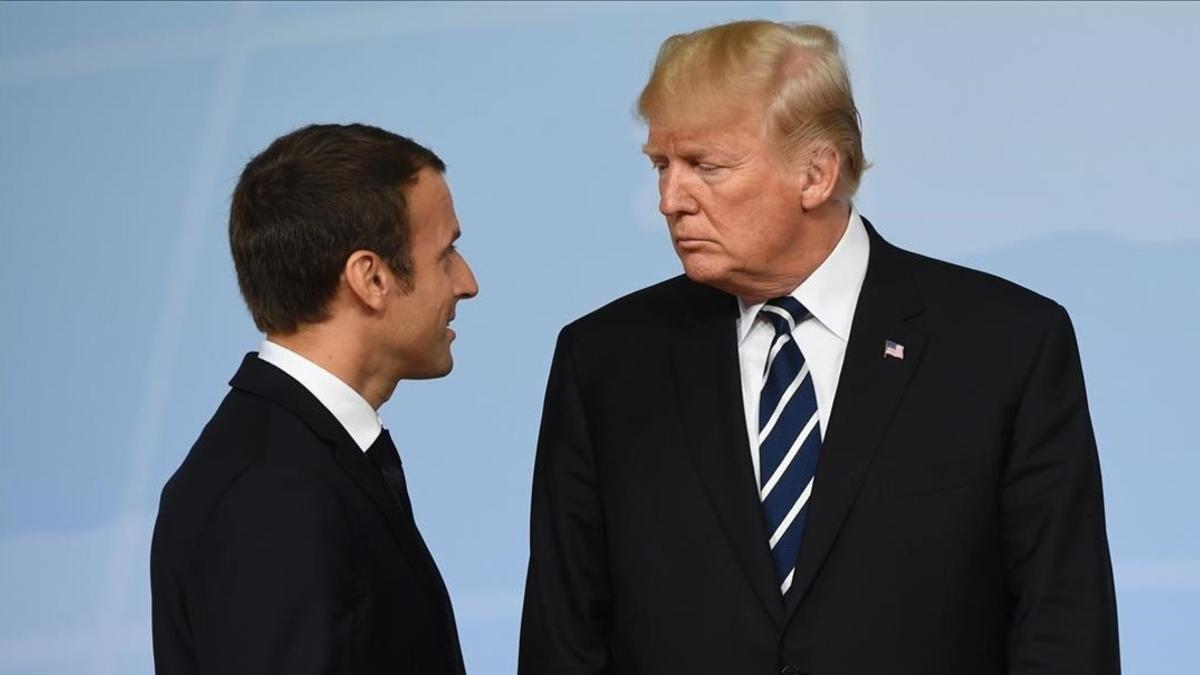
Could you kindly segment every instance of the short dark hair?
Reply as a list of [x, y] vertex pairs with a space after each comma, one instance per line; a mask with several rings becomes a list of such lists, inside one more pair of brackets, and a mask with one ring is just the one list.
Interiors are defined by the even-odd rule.
[[370, 250], [381, 256], [403, 283], [411, 283], [410, 228], [405, 189], [425, 167], [445, 172], [445, 163], [430, 150], [411, 140], [373, 126], [358, 124], [309, 125], [277, 139], [268, 148], [250, 160], [243, 171], [233, 195], [229, 223], [229, 237], [239, 288], [257, 327], [267, 333], [292, 333], [302, 324], [324, 321], [346, 259], [356, 250]]

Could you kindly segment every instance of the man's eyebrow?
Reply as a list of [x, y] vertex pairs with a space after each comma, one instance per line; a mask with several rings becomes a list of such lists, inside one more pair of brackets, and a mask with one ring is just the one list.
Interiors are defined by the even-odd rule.
[[[698, 160], [717, 157], [722, 159], [730, 154], [723, 146], [716, 145], [681, 144], [676, 149], [677, 155], [685, 159]], [[645, 143], [642, 147], [643, 154], [652, 157], [665, 155], [665, 150]]]

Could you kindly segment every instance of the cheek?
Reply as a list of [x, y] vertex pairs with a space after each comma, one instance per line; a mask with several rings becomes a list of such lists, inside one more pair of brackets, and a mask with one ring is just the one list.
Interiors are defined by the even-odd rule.
[[423, 305], [425, 313], [425, 322], [435, 329], [444, 328], [448, 315], [449, 309], [454, 297], [452, 281], [447, 269], [443, 268], [438, 271], [435, 283], [431, 284], [428, 294]]
[[727, 260], [725, 264], [747, 269], [758, 269], [777, 259], [781, 251], [792, 250], [796, 226], [793, 215], [782, 209], [771, 208], [772, 205], [761, 200], [751, 200], [724, 213], [720, 224], [719, 239], [723, 255]]
[[414, 339], [419, 341], [435, 332], [439, 312], [433, 280], [429, 274], [422, 278], [422, 285], [412, 291], [405, 309], [404, 315], [400, 317], [401, 322], [405, 324], [405, 329]]
[[703, 209], [716, 230], [724, 234], [733, 235], [754, 227], [761, 222], [764, 209], [768, 204], [764, 197], [763, 184], [757, 176], [738, 176], [726, 181], [707, 187], [701, 202]]
[[752, 198], [742, 200], [730, 200], [717, 204], [709, 212], [709, 219], [717, 238], [730, 254], [747, 254], [761, 246], [771, 230], [769, 214], [765, 212], [760, 201]]

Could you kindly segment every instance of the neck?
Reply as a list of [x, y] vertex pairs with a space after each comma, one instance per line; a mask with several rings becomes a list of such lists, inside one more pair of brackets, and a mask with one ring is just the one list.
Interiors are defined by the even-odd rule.
[[396, 379], [371, 366], [370, 350], [365, 348], [364, 341], [326, 322], [321, 324], [307, 325], [290, 334], [268, 334], [267, 339], [300, 355], [332, 374], [358, 392], [377, 411], [390, 397], [397, 383]]

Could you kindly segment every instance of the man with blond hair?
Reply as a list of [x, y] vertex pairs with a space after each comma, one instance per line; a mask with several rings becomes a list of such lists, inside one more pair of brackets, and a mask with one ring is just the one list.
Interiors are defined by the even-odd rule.
[[659, 177], [660, 208], [686, 274], [631, 294], [568, 325], [560, 334], [548, 384], [534, 475], [530, 559], [521, 637], [520, 674], [677, 673], [817, 675], [1063, 673], [1109, 674], [1119, 672], [1114, 598], [1097, 457], [1073, 329], [1062, 306], [1007, 281], [893, 248], [851, 203], [865, 166], [858, 117], [837, 38], [820, 26], [738, 21], [667, 39], [637, 106], [650, 131], [644, 149]]

